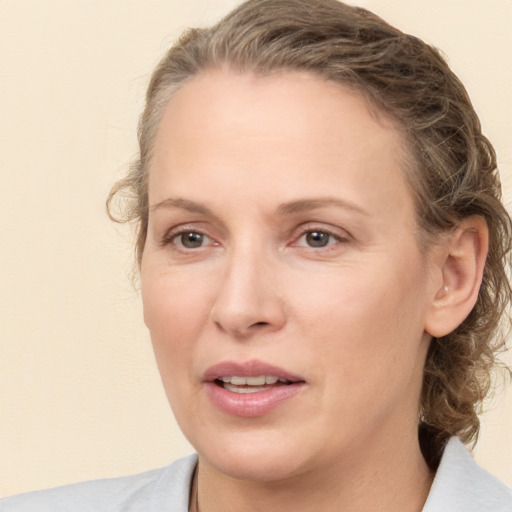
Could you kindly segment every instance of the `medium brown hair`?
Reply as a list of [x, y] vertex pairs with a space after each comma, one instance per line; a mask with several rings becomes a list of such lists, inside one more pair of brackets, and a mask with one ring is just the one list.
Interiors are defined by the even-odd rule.
[[125, 198], [122, 214], [117, 220], [136, 220], [138, 224], [136, 251], [139, 264], [144, 250], [148, 221], [147, 175], [154, 137], [167, 102], [177, 89], [202, 71], [227, 67], [236, 71], [263, 74], [282, 71], [306, 71], [362, 93], [372, 107], [385, 112], [392, 117], [403, 134], [409, 157], [406, 175], [416, 202], [417, 220], [426, 242], [438, 233], [451, 230], [465, 217], [479, 215], [486, 220], [490, 234], [490, 248], [476, 305], [462, 324], [447, 336], [432, 340], [425, 367], [420, 414], [422, 430], [428, 430], [434, 462], [448, 436], [457, 435], [466, 443], [476, 439], [479, 429], [477, 413], [489, 390], [496, 351], [504, 345], [504, 334], [500, 326], [512, 294], [507, 274], [510, 263], [512, 222], [502, 203], [494, 149], [482, 133], [480, 123], [465, 89], [437, 50], [417, 38], [399, 31], [369, 11], [349, 6], [335, 0], [251, 0], [242, 4], [212, 28], [188, 30], [168, 52], [153, 73], [147, 92], [146, 106], [140, 119], [138, 133], [140, 152], [128, 175], [114, 186], [108, 200], [109, 209], [115, 196]]

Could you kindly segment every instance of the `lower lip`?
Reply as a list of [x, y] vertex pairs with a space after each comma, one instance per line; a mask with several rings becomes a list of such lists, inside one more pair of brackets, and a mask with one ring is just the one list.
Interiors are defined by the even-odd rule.
[[299, 382], [283, 386], [272, 387], [265, 390], [252, 393], [238, 393], [229, 391], [213, 382], [208, 382], [206, 385], [210, 398], [216, 407], [221, 411], [232, 416], [247, 417], [257, 417], [265, 415], [276, 408], [284, 402], [293, 397], [303, 389], [305, 383]]

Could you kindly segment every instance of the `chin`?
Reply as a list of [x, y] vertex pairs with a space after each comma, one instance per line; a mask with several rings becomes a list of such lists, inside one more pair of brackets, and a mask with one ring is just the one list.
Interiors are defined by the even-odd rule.
[[283, 480], [302, 472], [307, 464], [304, 455], [304, 451], [288, 437], [288, 439], [276, 439], [258, 432], [246, 436], [240, 435], [230, 436], [226, 443], [217, 437], [215, 441], [203, 446], [196, 446], [200, 459], [216, 470], [234, 479], [266, 482]]
[[[212, 459], [204, 457], [208, 464], [217, 471], [234, 479], [255, 482], [273, 482], [285, 480], [300, 473], [299, 469], [301, 465], [296, 463], [296, 461], [292, 461], [287, 457], [263, 454], [256, 455], [240, 453], [224, 453], [219, 456]], [[204, 459], [201, 455], [199, 459]]]

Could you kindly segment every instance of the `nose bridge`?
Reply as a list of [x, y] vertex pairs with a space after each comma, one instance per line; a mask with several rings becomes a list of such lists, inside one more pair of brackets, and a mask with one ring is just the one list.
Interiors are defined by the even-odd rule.
[[283, 305], [277, 286], [277, 261], [264, 249], [263, 245], [247, 240], [234, 247], [230, 251], [212, 310], [212, 318], [220, 329], [237, 337], [246, 337], [258, 331], [264, 330], [268, 331], [280, 329], [285, 321]]

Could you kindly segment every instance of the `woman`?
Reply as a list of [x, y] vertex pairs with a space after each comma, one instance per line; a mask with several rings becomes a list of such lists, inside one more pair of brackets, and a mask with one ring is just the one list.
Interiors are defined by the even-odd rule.
[[126, 478], [88, 483], [5, 500], [0, 510], [164, 510], [213, 512], [218, 510], [511, 511], [512, 492], [476, 466], [461, 443], [472, 444], [478, 433], [477, 410], [488, 389], [495, 351], [501, 346], [499, 325], [512, 293], [506, 275], [511, 243], [511, 220], [501, 203], [495, 156], [462, 85], [436, 51], [414, 37], [403, 34], [369, 12], [329, 0], [262, 0], [246, 2], [211, 29], [189, 31], [166, 55], [152, 77], [139, 129], [140, 154], [129, 175], [114, 187], [110, 199], [126, 191], [134, 198], [127, 206], [125, 219], [138, 221], [137, 255], [140, 268], [145, 321], [149, 329], [164, 387], [179, 425], [199, 454], [160, 470]]

